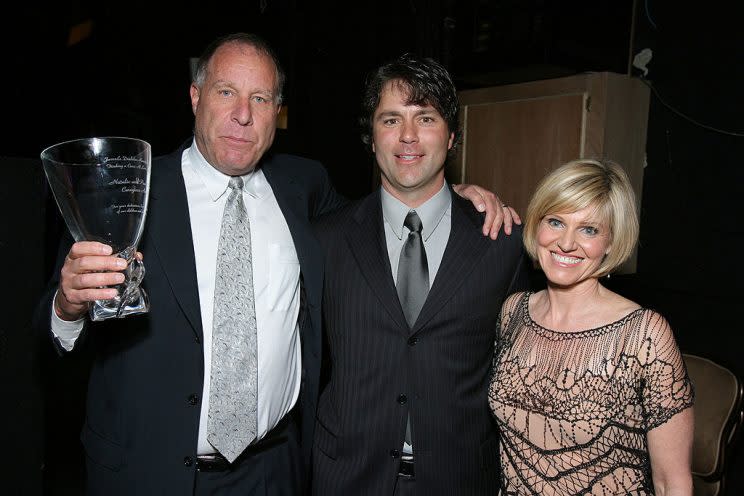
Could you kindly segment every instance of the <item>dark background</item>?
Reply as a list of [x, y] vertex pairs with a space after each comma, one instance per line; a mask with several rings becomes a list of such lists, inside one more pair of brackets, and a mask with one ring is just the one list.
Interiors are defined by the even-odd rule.
[[[450, 69], [460, 90], [602, 70], [640, 75], [628, 62], [644, 47], [654, 51], [646, 79], [652, 85], [637, 274], [610, 278], [607, 285], [644, 305], [661, 311], [671, 322], [682, 350], [707, 356], [744, 376], [738, 343], [743, 275], [738, 255], [744, 239], [744, 211], [739, 202], [744, 195], [743, 132], [744, 39], [731, 1], [696, 2], [608, 0], [587, 1], [389, 0], [350, 2], [263, 0], [211, 4], [180, 2], [171, 6], [136, 0], [125, 2], [62, 1], [15, 6], [4, 11], [0, 86], [3, 117], [0, 196], [0, 260], [4, 261], [2, 292], [7, 308], [0, 329], [0, 382], [3, 392], [1, 490], [4, 494], [80, 494], [84, 459], [78, 440], [89, 360], [86, 350], [61, 359], [53, 353], [46, 337], [32, 334], [29, 317], [47, 279], [60, 230], [64, 228], [47, 194], [38, 156], [42, 148], [66, 139], [99, 135], [134, 136], [151, 142], [154, 155], [167, 154], [190, 136], [193, 122], [188, 94], [190, 62], [213, 37], [238, 30], [260, 33], [275, 46], [287, 72], [288, 129], [278, 131], [274, 149], [322, 160], [339, 190], [353, 199], [367, 194], [373, 185], [373, 159], [363, 148], [356, 123], [365, 74], [385, 60], [407, 51], [438, 58]], [[730, 475], [729, 494], [744, 494], [744, 455], [738, 449]]]

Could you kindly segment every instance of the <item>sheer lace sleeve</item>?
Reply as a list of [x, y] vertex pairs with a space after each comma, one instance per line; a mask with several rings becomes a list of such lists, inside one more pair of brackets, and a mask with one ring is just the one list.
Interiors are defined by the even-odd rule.
[[498, 321], [497, 333], [502, 335], [502, 330], [508, 328], [512, 317], [519, 308], [520, 303], [524, 297], [528, 297], [529, 293], [525, 292], [518, 292], [509, 296], [504, 302], [501, 309]]
[[518, 292], [507, 297], [503, 304], [499, 314], [495, 331], [494, 353], [492, 367], [492, 375], [495, 370], [497, 358], [500, 348], [503, 344], [503, 339], [504, 329], [507, 329], [516, 311], [519, 309], [521, 300], [530, 294], [526, 292]]
[[645, 310], [641, 326], [642, 341], [638, 352], [638, 359], [642, 367], [642, 404], [645, 411], [645, 430], [650, 430], [664, 423], [680, 411], [692, 406], [694, 399], [694, 392], [680, 351], [676, 343], [671, 327], [663, 316], [653, 310]]

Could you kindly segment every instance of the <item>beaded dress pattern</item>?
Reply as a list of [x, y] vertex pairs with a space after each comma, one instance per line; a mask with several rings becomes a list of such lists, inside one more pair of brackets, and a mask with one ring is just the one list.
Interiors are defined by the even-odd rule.
[[557, 332], [538, 325], [529, 315], [529, 293], [518, 293], [509, 298], [502, 309], [495, 350], [493, 375], [489, 390], [489, 403], [500, 428], [501, 495], [567, 495], [654, 494], [646, 433], [693, 404], [694, 392], [682, 358], [667, 321], [656, 311], [640, 308], [615, 322], [598, 328], [573, 332]]

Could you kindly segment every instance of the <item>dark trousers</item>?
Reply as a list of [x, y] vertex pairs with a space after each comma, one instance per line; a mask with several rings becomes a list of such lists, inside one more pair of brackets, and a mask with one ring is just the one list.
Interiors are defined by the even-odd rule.
[[303, 494], [302, 462], [297, 422], [293, 418], [288, 423], [275, 429], [254, 447], [250, 447], [226, 470], [214, 472], [196, 471], [194, 496], [295, 496]]
[[394, 496], [413, 496], [415, 493], [415, 478], [403, 476], [399, 476], [396, 482], [394, 492]]

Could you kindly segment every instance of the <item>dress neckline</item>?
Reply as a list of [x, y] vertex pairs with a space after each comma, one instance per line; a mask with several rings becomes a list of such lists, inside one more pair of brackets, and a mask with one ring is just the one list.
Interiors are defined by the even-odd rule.
[[627, 321], [631, 319], [644, 310], [641, 306], [615, 321], [598, 327], [583, 330], [573, 331], [556, 331], [543, 326], [534, 321], [531, 316], [529, 310], [529, 299], [533, 292], [525, 292], [522, 299], [521, 303], [523, 319], [526, 326], [530, 328], [539, 335], [557, 340], [578, 339], [586, 337], [594, 337], [609, 333], [624, 326]]

